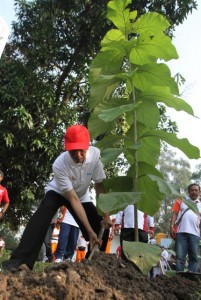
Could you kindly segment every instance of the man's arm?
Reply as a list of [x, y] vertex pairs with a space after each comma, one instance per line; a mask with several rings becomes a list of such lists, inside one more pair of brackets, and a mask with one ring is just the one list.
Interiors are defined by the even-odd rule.
[[[110, 215], [108, 213], [104, 213], [102, 222], [103, 222], [104, 225], [106, 229], [110, 228], [112, 226], [112, 222], [110, 218]], [[104, 189], [103, 182], [98, 182], [100, 183], [95, 183], [95, 185], [96, 197], [98, 198], [100, 194], [105, 192]]]
[[100, 241], [98, 239], [96, 234], [89, 223], [87, 216], [83, 207], [75, 191], [73, 190], [66, 192], [66, 196], [72, 207], [77, 216], [84, 226], [90, 238], [90, 245], [92, 249], [94, 245], [96, 242], [99, 246], [100, 245]]
[[175, 227], [174, 227], [177, 217], [178, 213], [174, 212], [173, 213], [171, 218], [170, 227], [170, 234], [171, 236], [176, 233], [175, 231]]

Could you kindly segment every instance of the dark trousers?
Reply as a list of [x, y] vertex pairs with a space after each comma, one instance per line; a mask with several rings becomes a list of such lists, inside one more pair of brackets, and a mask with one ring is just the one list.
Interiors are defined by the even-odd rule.
[[44, 242], [46, 250], [45, 253], [46, 251], [46, 256], [48, 259], [48, 261], [53, 261], [53, 256], [51, 246], [51, 240], [54, 227], [54, 224], [50, 224], [50, 225], [46, 234]]
[[[133, 228], [123, 228], [121, 229], [120, 238], [120, 244], [122, 248], [122, 258], [126, 260], [127, 259], [125, 255], [124, 256], [123, 247], [123, 240], [133, 242], [135, 241], [135, 229]], [[148, 243], [148, 233], [146, 231], [139, 229], [138, 230], [138, 236], [139, 242]]]
[[[64, 205], [69, 211], [72, 215], [78, 224], [83, 235], [86, 241], [89, 241], [89, 237], [87, 232], [85, 228], [73, 210], [68, 200], [57, 193], [53, 191], [48, 191], [46, 194], [44, 199], [36, 211], [30, 219], [25, 229], [21, 239], [19, 245], [13, 253], [11, 258], [16, 258], [27, 265], [31, 269], [32, 269], [37, 258], [39, 252], [44, 241], [49, 227], [52, 219], [55, 214], [59, 208]], [[94, 232], [98, 235], [101, 226], [100, 224], [102, 217], [98, 215], [97, 210], [95, 206], [92, 202], [81, 203], [85, 211], [89, 222]], [[103, 237], [103, 241], [100, 250], [104, 252], [106, 247], [109, 231], [110, 230], [105, 230]]]

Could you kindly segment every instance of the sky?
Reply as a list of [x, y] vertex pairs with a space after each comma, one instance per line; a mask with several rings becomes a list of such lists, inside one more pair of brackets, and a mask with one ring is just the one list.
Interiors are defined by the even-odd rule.
[[[180, 88], [181, 97], [191, 105], [197, 118], [195, 118], [183, 112], [176, 112], [172, 109], [168, 109], [168, 114], [177, 124], [179, 129], [178, 138], [187, 138], [190, 143], [201, 149], [201, 94], [200, 96], [201, 90], [201, 57], [200, 53], [201, 49], [201, 36], [200, 32], [201, 24], [201, 0], [198, 0], [198, 9], [193, 11], [193, 13], [188, 16], [184, 23], [179, 26], [175, 32], [175, 38], [173, 39], [173, 43], [177, 50], [180, 59], [170, 61], [168, 63], [173, 77], [179, 71], [186, 80], [186, 84]], [[0, 16], [3, 17], [9, 26], [15, 17], [14, 4], [14, 0], [0, 0]], [[171, 149], [176, 152], [178, 157], [181, 157], [189, 161], [193, 171], [195, 166], [201, 163], [201, 159], [197, 160], [190, 160], [180, 151], [173, 148]]]

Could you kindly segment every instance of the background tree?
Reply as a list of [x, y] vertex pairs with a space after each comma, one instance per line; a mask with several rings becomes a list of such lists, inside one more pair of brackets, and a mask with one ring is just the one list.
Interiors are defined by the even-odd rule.
[[17, 236], [16, 238], [15, 232], [12, 231], [4, 226], [5, 227], [1, 228], [0, 233], [0, 237], [2, 237], [5, 242], [6, 246], [6, 250], [10, 250], [10, 251], [14, 250], [17, 246], [19, 242], [19, 238]]
[[[6, 220], [16, 231], [20, 223], [25, 223], [32, 213], [34, 206], [39, 203], [44, 193], [43, 189], [51, 170], [51, 165], [54, 159], [63, 149], [63, 133], [65, 127], [75, 122], [87, 123], [90, 112], [88, 106], [89, 87], [88, 82], [88, 66], [100, 48], [100, 41], [112, 24], [105, 18], [107, 1], [34, 0], [36, 1], [15, 0], [17, 21], [13, 23], [13, 30], [10, 39], [0, 63], [1, 82], [0, 89], [1, 111], [0, 110], [1, 149], [0, 166], [5, 174], [4, 184], [8, 187], [11, 203]], [[174, 26], [182, 22], [192, 10], [196, 8], [196, 1], [189, 0], [184, 2], [166, 1], [140, 1], [132, 1], [132, 9], [138, 9], [139, 15], [147, 11], [159, 11], [167, 16], [172, 25], [172, 35]]]
[[195, 172], [192, 173], [192, 177], [191, 178], [193, 182], [198, 182], [196, 183], [201, 184], [201, 164], [200, 164], [196, 166], [196, 168]]
[[[181, 158], [177, 158], [176, 153], [170, 150], [161, 153], [159, 160], [158, 168], [163, 175], [164, 179], [176, 188], [181, 194], [185, 194], [187, 190], [188, 185], [190, 184], [192, 175], [189, 162]], [[172, 207], [174, 200], [176, 199], [169, 195], [166, 195], [164, 199], [161, 204], [160, 210], [154, 215], [156, 226], [156, 232], [160, 232], [169, 233], [169, 228], [170, 220], [172, 213]]]

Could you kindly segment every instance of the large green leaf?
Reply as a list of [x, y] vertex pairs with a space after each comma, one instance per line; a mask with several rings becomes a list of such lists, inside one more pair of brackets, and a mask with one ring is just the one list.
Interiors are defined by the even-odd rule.
[[137, 108], [137, 121], [146, 126], [146, 128], [154, 129], [157, 127], [160, 117], [160, 115], [157, 104], [155, 102], [151, 101], [147, 101], [143, 99], [143, 101]]
[[[103, 51], [107, 49], [108, 50], [107, 46], [111, 47], [112, 49], [113, 47], [113, 42], [123, 41], [127, 41], [125, 37], [125, 35], [123, 35], [121, 31], [117, 29], [112, 29], [108, 31], [105, 36], [101, 42], [102, 50]], [[103, 48], [106, 47], [105, 49]]]
[[119, 155], [125, 150], [121, 148], [108, 148], [103, 150], [102, 149], [101, 155], [101, 159], [103, 163], [103, 164], [110, 163], [116, 160]]
[[109, 147], [107, 148], [111, 148], [115, 146], [115, 144], [121, 142], [123, 137], [122, 135], [115, 135], [110, 133], [110, 134], [107, 135], [95, 144], [95, 146], [99, 148], [99, 149], [103, 149]]
[[159, 170], [149, 163], [143, 162], [145, 161], [138, 161], [138, 177], [143, 176], [147, 174], [151, 174], [161, 178], [163, 178], [163, 177], [160, 171]]
[[164, 199], [165, 195], [164, 193], [161, 193], [158, 185], [157, 182], [153, 181], [148, 175], [143, 175], [145, 176], [140, 176], [138, 180], [138, 191], [144, 192], [143, 193], [141, 199], [141, 200], [138, 205], [138, 209], [147, 213], [147, 214], [152, 216], [157, 212], [161, 205], [161, 201]]
[[152, 136], [153, 137], [157, 137], [171, 145], [171, 146], [176, 147], [179, 149], [191, 159], [196, 159], [200, 158], [200, 152], [199, 148], [196, 147], [189, 143], [189, 142], [186, 138], [180, 139], [177, 138], [176, 134], [172, 133], [170, 133], [160, 130], [151, 130], [153, 131], [149, 131], [144, 134], [144, 137]]
[[112, 77], [109, 79], [101, 75], [105, 75], [109, 74], [110, 75], [115, 74], [120, 72], [123, 57], [121, 52], [119, 51], [108, 51], [106, 52], [102, 52], [97, 55], [92, 64], [90, 68], [90, 72], [89, 81], [91, 85], [91, 92], [89, 100], [89, 104], [90, 108], [94, 108], [99, 102], [106, 98], [107, 99], [109, 98], [115, 89], [120, 80], [118, 77]]
[[[136, 72], [133, 72], [132, 79], [134, 83], [135, 87], [142, 91], [145, 91], [154, 86], [158, 86], [167, 88], [168, 85], [169, 90], [169, 94], [172, 93], [178, 95], [179, 91], [178, 92], [178, 87], [175, 81], [171, 76], [170, 70], [169, 69], [167, 65], [163, 64], [149, 63], [151, 64], [145, 64], [139, 67]], [[163, 88], [161, 88], [161, 92], [163, 93]]]
[[132, 111], [138, 107], [139, 106], [139, 102], [137, 105], [133, 104], [129, 104], [120, 106], [115, 108], [107, 109], [109, 110], [104, 110], [99, 114], [99, 118], [101, 119], [105, 122], [110, 122], [116, 119], [124, 114], [124, 113]]
[[171, 39], [163, 34], [157, 34], [159, 35], [153, 37], [147, 36], [145, 36], [139, 37], [138, 44], [136, 47], [131, 50], [130, 56], [129, 58], [131, 62], [132, 63], [136, 65], [141, 65], [153, 62], [158, 58], [162, 59], [166, 61], [178, 58], [178, 56], [175, 47], [171, 44]]
[[[101, 44], [102, 46], [101, 51], [106, 52], [113, 51], [114, 53], [117, 52], [117, 53], [121, 52], [122, 57], [127, 57], [128, 53], [130, 53], [131, 52], [133, 48], [137, 47], [137, 41], [132, 39], [130, 40], [125, 39], [125, 38], [123, 35], [121, 38], [120, 33], [118, 37], [117, 36], [117, 33], [111, 30], [111, 33], [106, 34], [106, 35]], [[115, 41], [113, 40], [117, 37], [117, 39]], [[122, 38], [123, 36], [124, 38], [124, 39]], [[113, 35], [114, 33], [114, 37]]]
[[156, 62], [156, 59], [160, 58], [165, 60], [169, 60], [174, 58], [178, 58], [176, 50], [169, 37], [165, 36], [164, 32], [170, 25], [168, 21], [162, 15], [155, 13], [148, 13], [143, 15], [134, 23], [133, 27], [133, 31], [139, 35], [138, 41], [138, 45], [131, 50], [130, 55], [130, 61], [134, 64], [142, 65], [148, 63], [152, 62]]
[[91, 115], [88, 122], [88, 127], [90, 134], [91, 138], [97, 138], [99, 135], [104, 134], [115, 128], [115, 124], [113, 123], [107, 123], [99, 119], [97, 114], [91, 114]]
[[119, 98], [114, 98], [104, 99], [96, 105], [93, 112], [97, 114], [99, 114], [103, 111], [107, 109], [116, 108], [123, 105], [132, 104], [131, 100], [130, 102], [126, 97], [117, 97]]
[[140, 35], [145, 34], [149, 36], [153, 36], [156, 35], [161, 32], [164, 32], [170, 25], [169, 21], [164, 17], [162, 15], [155, 12], [150, 12], [140, 16], [136, 22], [134, 23], [133, 30], [135, 33], [139, 33]]
[[106, 109], [108, 109], [118, 107], [124, 105], [122, 104], [127, 104], [129, 103], [127, 99], [125, 98], [116, 98], [118, 99], [111, 98], [109, 102], [108, 102], [105, 100], [102, 101], [98, 103], [94, 109], [93, 114], [91, 114], [91, 115], [88, 122], [88, 128], [90, 132], [91, 138], [95, 138], [101, 134], [106, 133], [107, 133], [113, 129], [114, 129], [116, 125], [115, 124], [114, 122], [105, 122], [99, 118], [99, 114]]
[[140, 202], [141, 194], [140, 192], [109, 192], [111, 193], [104, 194], [100, 194], [98, 199], [97, 202], [97, 206], [99, 214], [108, 213], [111, 215], [115, 214], [119, 211], [120, 211], [126, 208], [128, 205], [137, 203], [139, 200]]
[[125, 8], [131, 3], [131, 0], [113, 0], [115, 1], [111, 1], [108, 3], [108, 7], [107, 18], [111, 20], [118, 29], [121, 30], [124, 35], [126, 35], [130, 32], [131, 28], [130, 19], [130, 10]]
[[169, 87], [166, 87], [154, 86], [149, 88], [143, 92], [139, 94], [138, 99], [140, 101], [145, 100], [143, 101], [153, 100], [151, 101], [161, 102], [168, 106], [173, 108], [178, 111], [184, 111], [189, 114], [194, 116], [193, 110], [191, 106], [184, 100], [180, 98], [174, 96], [171, 91]]
[[179, 191], [174, 189], [174, 187], [168, 184], [165, 180], [160, 177], [156, 176], [152, 174], [147, 174], [148, 177], [152, 180], [156, 182], [157, 182], [159, 189], [160, 192], [165, 194], [179, 196], [180, 194], [180, 192]]
[[195, 203], [191, 201], [190, 201], [184, 197], [182, 196], [179, 197], [183, 199], [181, 200], [194, 212], [198, 215], [199, 215], [199, 211], [197, 206], [196, 203]]
[[104, 189], [106, 193], [113, 192], [129, 192], [133, 191], [133, 181], [132, 177], [126, 176], [117, 176], [119, 177], [115, 177], [108, 179], [107, 179], [103, 181]]
[[[146, 137], [139, 138], [137, 145], [139, 150], [138, 153], [138, 160], [140, 161], [144, 161], [154, 166], [158, 163], [158, 159], [160, 155], [160, 140], [161, 139], [150, 136], [151, 137], [146, 136]], [[127, 158], [132, 165], [134, 162], [134, 153], [133, 149], [137, 149], [132, 140], [132, 135], [131, 137], [132, 132], [129, 132], [124, 139], [125, 143], [124, 145], [126, 149], [128, 150], [124, 152]]]
[[148, 275], [149, 271], [151, 270], [153, 266], [155, 266], [159, 263], [161, 256], [161, 248], [156, 245], [152, 245], [140, 242], [131, 242], [123, 241], [123, 249], [124, 253], [128, 260], [132, 261], [144, 275]]

